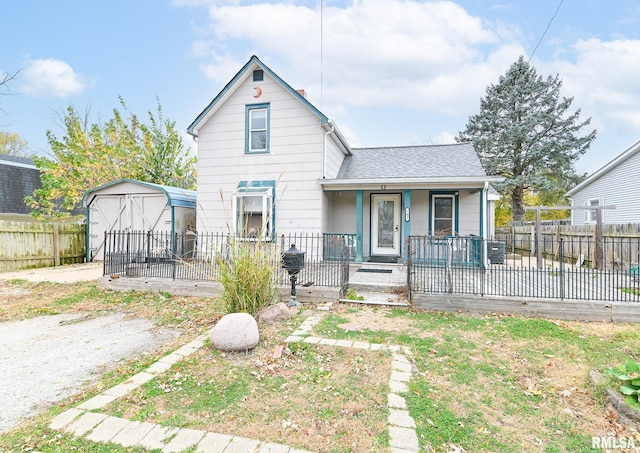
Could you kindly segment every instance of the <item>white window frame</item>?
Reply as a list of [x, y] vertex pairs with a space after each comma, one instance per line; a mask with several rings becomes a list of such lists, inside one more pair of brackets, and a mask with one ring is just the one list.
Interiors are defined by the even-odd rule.
[[456, 218], [455, 220], [456, 212], [456, 199], [455, 194], [432, 194], [431, 203], [431, 223], [430, 227], [432, 235], [436, 235], [437, 231], [435, 230], [436, 218], [436, 204], [435, 200], [438, 198], [447, 198], [451, 199], [451, 206], [452, 210], [451, 217], [451, 231], [447, 235], [452, 236], [456, 234], [455, 228], [456, 224]]
[[[241, 187], [233, 193], [232, 197], [233, 227], [233, 232], [235, 236], [248, 240], [270, 239], [272, 235], [273, 223], [272, 219], [273, 205], [273, 187]], [[246, 220], [245, 211], [239, 211], [244, 206], [243, 202], [245, 197], [257, 197], [261, 197], [261, 215], [262, 220], [261, 231], [251, 235], [249, 231], [245, 231], [244, 224]]]
[[[270, 108], [269, 104], [255, 104], [246, 106], [246, 122], [245, 153], [252, 154], [269, 153], [270, 141]], [[265, 133], [265, 141], [264, 148], [254, 148], [252, 137], [254, 133]], [[265, 122], [264, 127], [254, 127], [254, 115], [258, 112], [264, 112], [265, 116]]]
[[[597, 210], [591, 209], [585, 209], [585, 216], [584, 218], [585, 224], [593, 224], [597, 223]], [[592, 198], [584, 202], [587, 208], [594, 206], [604, 206], [604, 198]], [[604, 223], [604, 211], [602, 211], [602, 220]]]

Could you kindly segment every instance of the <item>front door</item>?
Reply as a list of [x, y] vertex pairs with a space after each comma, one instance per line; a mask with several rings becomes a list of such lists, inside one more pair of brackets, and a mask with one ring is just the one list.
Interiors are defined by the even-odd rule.
[[400, 224], [401, 202], [401, 195], [397, 194], [381, 194], [379, 195], [372, 195], [372, 216], [371, 220], [372, 230], [372, 255], [400, 255]]

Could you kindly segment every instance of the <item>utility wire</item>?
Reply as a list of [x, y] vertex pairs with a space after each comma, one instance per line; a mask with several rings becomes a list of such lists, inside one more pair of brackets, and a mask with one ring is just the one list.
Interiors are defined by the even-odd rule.
[[320, 110], [323, 111], [323, 0], [320, 0]]
[[530, 62], [534, 55], [537, 49], [541, 43], [544, 37], [549, 29], [557, 14], [564, 1], [565, 0], [560, 0], [560, 1], [555, 12], [549, 22], [546, 28], [535, 47], [528, 60], [528, 62]]

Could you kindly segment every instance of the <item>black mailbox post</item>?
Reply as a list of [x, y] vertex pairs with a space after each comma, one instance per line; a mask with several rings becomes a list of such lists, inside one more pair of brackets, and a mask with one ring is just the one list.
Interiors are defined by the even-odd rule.
[[290, 249], [283, 253], [282, 260], [282, 267], [287, 270], [290, 276], [291, 288], [291, 299], [287, 306], [293, 307], [301, 305], [296, 299], [296, 287], [297, 275], [304, 266], [304, 259], [305, 253], [298, 250], [295, 246], [295, 244], [291, 244]]

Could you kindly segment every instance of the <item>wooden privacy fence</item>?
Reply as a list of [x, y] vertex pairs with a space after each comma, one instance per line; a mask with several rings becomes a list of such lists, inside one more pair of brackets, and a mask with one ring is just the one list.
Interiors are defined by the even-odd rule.
[[611, 224], [602, 226], [601, 239], [597, 240], [596, 225], [547, 225], [541, 224], [537, 232], [535, 224], [496, 228], [496, 238], [506, 243], [507, 249], [512, 252], [529, 256], [558, 257], [559, 253], [560, 239], [564, 242], [563, 254], [566, 262], [577, 264], [600, 269], [613, 266], [628, 267], [633, 267], [638, 265], [640, 261], [640, 224]]
[[85, 256], [85, 224], [38, 221], [26, 216], [15, 216], [6, 218], [0, 218], [0, 271], [57, 266], [84, 262]]

